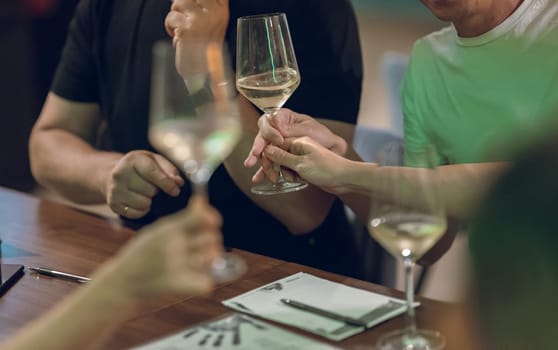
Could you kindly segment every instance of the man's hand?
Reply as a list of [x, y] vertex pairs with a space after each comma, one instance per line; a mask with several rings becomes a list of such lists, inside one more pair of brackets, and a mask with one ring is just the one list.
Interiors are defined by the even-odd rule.
[[112, 170], [106, 181], [105, 188], [105, 194], [107, 203], [114, 212], [129, 218], [139, 218], [147, 214], [151, 208], [152, 198], [161, 190], [172, 196], [178, 196], [180, 192], [180, 187], [184, 185], [184, 180], [181, 178], [177, 169], [174, 165], [162, 156], [146, 151], [132, 151], [120, 159]]
[[138, 234], [111, 263], [104, 270], [106, 278], [110, 278], [106, 285], [122, 292], [122, 296], [136, 302], [142, 302], [146, 299], [166, 295], [197, 295], [207, 293], [211, 291], [215, 283], [210, 272], [213, 261], [222, 254], [222, 245], [220, 229], [222, 220], [218, 212], [210, 206], [205, 198], [193, 196], [186, 210], [161, 219], [154, 223], [143, 228]]
[[[204, 81], [207, 71], [204, 46], [211, 42], [218, 44], [223, 43], [226, 30], [229, 20], [229, 0], [174, 0], [171, 6], [171, 9], [165, 20], [165, 27], [167, 32], [173, 39], [173, 43], [176, 49], [176, 68], [185, 80], [198, 79]], [[196, 49], [192, 51], [191, 46], [195, 44]]]

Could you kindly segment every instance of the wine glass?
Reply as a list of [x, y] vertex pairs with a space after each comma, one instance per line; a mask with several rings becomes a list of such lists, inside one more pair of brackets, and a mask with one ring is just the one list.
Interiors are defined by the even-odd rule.
[[[236, 86], [239, 92], [265, 113], [261, 118], [271, 118], [279, 110], [292, 94], [300, 83], [300, 75], [290, 35], [287, 19], [285, 13], [277, 13], [242, 17], [237, 19]], [[253, 186], [250, 191], [257, 194], [267, 195], [291, 192], [306, 188], [308, 184], [302, 181], [287, 181], [283, 176], [279, 167], [279, 179], [277, 183], [269, 183]]]
[[405, 150], [403, 142], [391, 142], [380, 148], [377, 157], [379, 167], [377, 183], [381, 190], [372, 195], [371, 212], [368, 227], [371, 236], [396, 258], [402, 258], [405, 267], [408, 326], [404, 329], [385, 334], [378, 341], [377, 346], [378, 350], [436, 350], [445, 348], [445, 338], [438, 332], [429, 330], [417, 329], [415, 321], [413, 275], [413, 269], [416, 261], [424, 255], [443, 235], [447, 227], [445, 212], [438, 192], [434, 185], [436, 173], [433, 148], [429, 147], [416, 151]]
[[[149, 125], [149, 139], [152, 145], [181, 169], [192, 183], [193, 195], [207, 197], [207, 184], [213, 172], [231, 152], [241, 137], [240, 117], [235, 100], [234, 86], [230, 78], [231, 68], [222, 44], [190, 42], [184, 52], [174, 49], [170, 42], [165, 41], [154, 44], [153, 53], [150, 118]], [[246, 265], [241, 258], [231, 253], [225, 253], [214, 262], [211, 271], [215, 282], [226, 282], [236, 278], [246, 271]]]

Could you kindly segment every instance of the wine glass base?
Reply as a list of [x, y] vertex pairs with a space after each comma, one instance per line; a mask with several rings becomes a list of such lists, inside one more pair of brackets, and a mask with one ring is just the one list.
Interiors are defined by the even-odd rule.
[[445, 349], [446, 341], [444, 337], [440, 332], [421, 329], [417, 329], [415, 333], [411, 334], [408, 330], [404, 329], [391, 332], [383, 335], [378, 341], [376, 346], [378, 350], [441, 350]]
[[252, 193], [262, 195], [271, 195], [298, 191], [304, 189], [308, 187], [308, 183], [304, 182], [299, 182], [284, 181], [276, 183], [269, 183], [256, 186], [252, 187], [251, 190]]
[[225, 283], [230, 282], [237, 279], [247, 271], [247, 267], [245, 261], [238, 256], [232, 253], [224, 253], [213, 262], [211, 269], [211, 274], [213, 279], [216, 284]]

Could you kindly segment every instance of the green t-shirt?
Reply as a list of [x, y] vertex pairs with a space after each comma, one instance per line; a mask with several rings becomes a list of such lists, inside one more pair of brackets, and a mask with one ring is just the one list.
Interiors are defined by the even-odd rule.
[[405, 118], [405, 142], [408, 149], [417, 150], [430, 143], [435, 148], [439, 164], [470, 163], [507, 160], [513, 155], [513, 151], [535, 137], [548, 119], [558, 115], [558, 2], [542, 0], [525, 0], [515, 12], [496, 28], [476, 38], [460, 38], [452, 26], [418, 40], [414, 47], [402, 92], [402, 99]]

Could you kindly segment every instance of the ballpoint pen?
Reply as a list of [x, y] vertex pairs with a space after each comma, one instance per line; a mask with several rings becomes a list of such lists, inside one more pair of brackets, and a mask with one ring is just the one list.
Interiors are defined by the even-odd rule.
[[86, 277], [73, 274], [59, 271], [43, 267], [28, 267], [28, 269], [39, 274], [59, 278], [66, 279], [74, 282], [83, 283], [89, 282], [91, 279]]
[[280, 299], [282, 303], [287, 305], [301, 310], [306, 311], [325, 317], [339, 321], [344, 322], [347, 324], [354, 326], [362, 327], [367, 328], [366, 322], [347, 316], [319, 308], [297, 301], [290, 299]]

